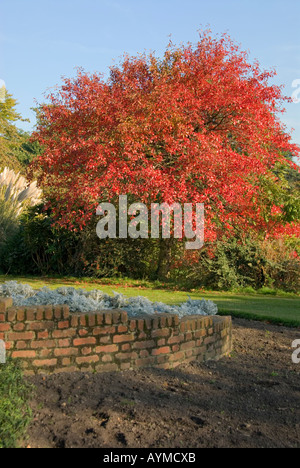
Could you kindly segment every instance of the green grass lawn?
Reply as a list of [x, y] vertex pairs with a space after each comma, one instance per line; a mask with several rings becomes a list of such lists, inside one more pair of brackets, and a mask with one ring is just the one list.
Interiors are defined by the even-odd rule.
[[179, 304], [186, 301], [189, 295], [192, 299], [208, 299], [214, 301], [218, 306], [220, 314], [229, 315], [259, 320], [267, 320], [277, 323], [281, 323], [292, 326], [300, 326], [300, 296], [274, 296], [258, 294], [247, 294], [224, 292], [217, 292], [197, 290], [193, 290], [189, 292], [170, 289], [167, 285], [145, 281], [138, 281], [118, 279], [97, 280], [93, 279], [59, 278], [16, 277], [0, 275], [0, 283], [12, 280], [31, 285], [33, 288], [38, 289], [44, 286], [54, 289], [61, 286], [72, 286], [76, 288], [83, 288], [89, 290], [96, 289], [100, 289], [105, 292], [112, 295], [114, 291], [121, 293], [127, 296], [137, 296], [142, 295], [154, 302], [157, 301], [169, 304]]

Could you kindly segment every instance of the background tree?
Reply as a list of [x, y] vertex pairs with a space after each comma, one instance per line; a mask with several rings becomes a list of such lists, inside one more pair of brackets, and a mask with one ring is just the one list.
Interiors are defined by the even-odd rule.
[[25, 172], [25, 168], [40, 151], [38, 142], [30, 142], [31, 134], [23, 131], [18, 128], [16, 124], [19, 120], [23, 122], [28, 120], [22, 118], [16, 109], [17, 101], [6, 90], [4, 102], [0, 102], [0, 168], [8, 167], [11, 169], [18, 171]]
[[291, 139], [279, 117], [288, 98], [284, 97], [280, 88], [269, 83], [275, 73], [261, 70], [258, 63], [249, 64], [248, 56], [225, 35], [220, 38], [212, 38], [209, 32], [204, 32], [197, 44], [177, 47], [170, 44], [161, 60], [153, 56], [125, 57], [121, 65], [112, 67], [108, 81], [98, 74], [89, 75], [80, 70], [74, 80], [66, 79], [57, 93], [48, 95], [50, 103], [39, 108], [39, 122], [35, 138], [44, 150], [35, 161], [34, 166], [59, 224], [74, 229], [82, 228], [91, 220], [100, 201], [114, 201], [119, 194], [130, 194], [132, 198], [149, 204], [155, 202], [204, 203], [206, 211], [206, 239], [210, 241], [234, 233], [234, 229], [259, 232], [263, 235], [270, 234], [290, 221], [296, 221], [297, 215], [287, 216], [287, 190], [281, 173], [296, 166], [284, 156], [288, 153], [296, 157], [300, 148], [291, 143]]

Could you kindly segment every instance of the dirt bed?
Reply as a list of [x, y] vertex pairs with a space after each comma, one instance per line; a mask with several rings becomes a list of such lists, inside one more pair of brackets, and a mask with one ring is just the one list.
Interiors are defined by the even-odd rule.
[[146, 448], [279, 447], [300, 447], [300, 364], [292, 364], [292, 342], [300, 337], [300, 330], [276, 326], [264, 323], [234, 319], [234, 350], [231, 356], [218, 361], [202, 364], [195, 362], [170, 371], [150, 369], [111, 374], [89, 374], [79, 373], [54, 375], [46, 377], [38, 376], [29, 379], [36, 387], [36, 395], [31, 404], [34, 416], [25, 445], [34, 448]]

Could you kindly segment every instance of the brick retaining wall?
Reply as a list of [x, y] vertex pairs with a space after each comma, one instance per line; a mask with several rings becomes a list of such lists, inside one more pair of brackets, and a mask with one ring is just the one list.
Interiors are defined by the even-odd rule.
[[191, 316], [180, 319], [175, 315], [162, 315], [135, 319], [129, 318], [126, 312], [119, 310], [105, 311], [94, 314], [84, 315], [71, 314], [67, 306], [13, 307], [11, 298], [1, 298], [0, 303], [0, 339], [6, 343], [7, 356], [21, 359], [25, 374], [30, 375], [41, 373], [88, 371], [106, 372], [148, 367], [172, 368], [187, 361], [218, 359], [231, 352], [232, 346], [232, 326], [231, 317], [215, 316], [211, 317]]

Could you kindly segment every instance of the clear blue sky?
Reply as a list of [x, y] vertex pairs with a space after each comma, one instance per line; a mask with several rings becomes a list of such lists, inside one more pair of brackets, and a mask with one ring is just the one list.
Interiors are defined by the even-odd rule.
[[[35, 123], [34, 113], [29, 109], [35, 105], [35, 99], [42, 103], [44, 93], [50, 88], [61, 83], [61, 76], [74, 77], [76, 67], [82, 67], [89, 72], [107, 73], [109, 67], [125, 52], [131, 55], [150, 50], [155, 51], [157, 55], [162, 56], [171, 34], [174, 43], [196, 42], [198, 38], [197, 30], [208, 26], [215, 33], [228, 32], [235, 41], [241, 44], [242, 48], [249, 51], [251, 59], [258, 59], [262, 67], [268, 69], [275, 67], [278, 73], [275, 83], [285, 85], [285, 94], [291, 96], [295, 90], [291, 84], [298, 79], [300, 88], [300, 0], [79, 0], [0, 0], [1, 27], [0, 32], [0, 78], [5, 81], [7, 89], [19, 102], [18, 110], [25, 117], [30, 118], [31, 123], [19, 125], [26, 130], [32, 130]], [[300, 145], [300, 102], [287, 105], [287, 114], [282, 119], [289, 128], [295, 128], [293, 140]]]

